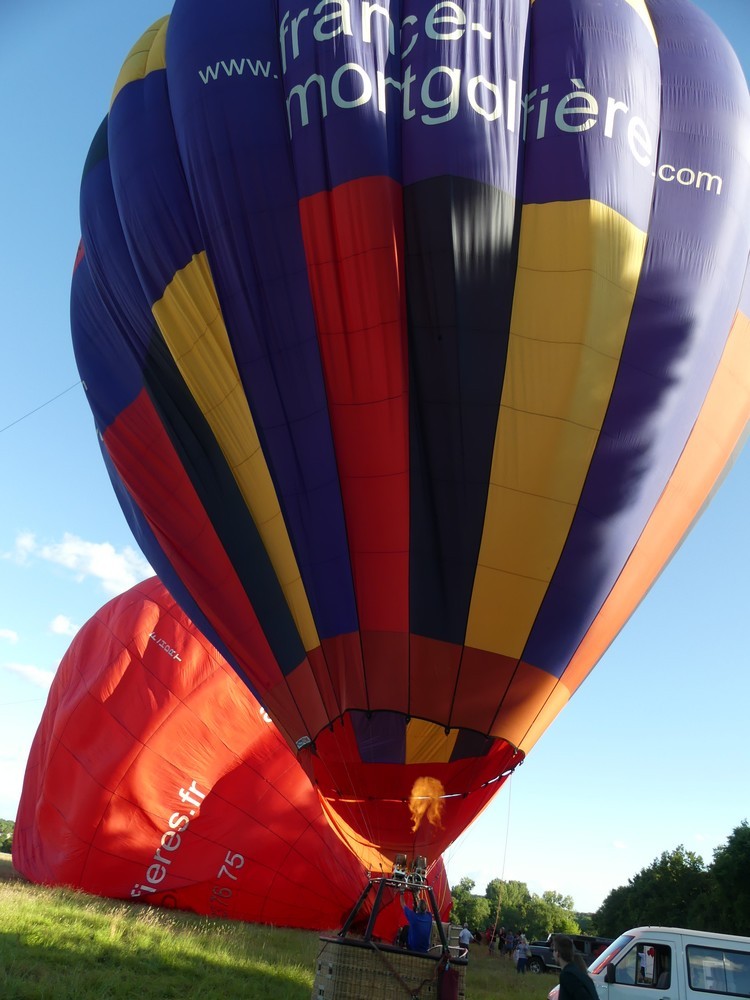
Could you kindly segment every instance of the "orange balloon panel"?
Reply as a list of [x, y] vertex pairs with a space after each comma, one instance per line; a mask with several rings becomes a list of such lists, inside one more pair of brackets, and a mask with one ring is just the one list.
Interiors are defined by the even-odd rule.
[[[17, 869], [34, 882], [67, 885], [100, 895], [190, 910], [201, 914], [303, 928], [324, 929], [340, 926], [366, 883], [367, 869], [329, 828], [311, 783], [262, 709], [213, 647], [180, 610], [159, 580], [154, 577], [106, 604], [80, 631], [60, 664], [30, 755], [14, 835], [13, 858]], [[376, 933], [391, 938], [402, 921], [400, 906], [390, 899], [378, 919]], [[445, 913], [451, 908], [442, 860], [430, 872]]]

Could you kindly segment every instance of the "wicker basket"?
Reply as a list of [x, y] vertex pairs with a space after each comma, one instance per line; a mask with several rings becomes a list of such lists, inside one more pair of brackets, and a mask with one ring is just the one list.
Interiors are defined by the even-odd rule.
[[422, 1000], [464, 1000], [466, 961], [451, 959], [452, 983], [449, 989], [441, 965], [439, 955], [413, 953], [389, 946], [367, 943], [357, 939], [321, 937], [322, 947], [317, 960], [312, 1000], [407, 1000], [410, 996]]

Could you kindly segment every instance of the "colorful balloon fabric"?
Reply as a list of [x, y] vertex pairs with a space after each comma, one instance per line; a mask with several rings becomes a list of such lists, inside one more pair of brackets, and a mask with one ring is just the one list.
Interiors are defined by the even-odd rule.
[[[30, 756], [14, 834], [13, 864], [33, 882], [69, 886], [104, 896], [261, 923], [320, 930], [340, 927], [361, 894], [369, 873], [329, 827], [308, 778], [247, 688], [173, 601], [158, 579], [152, 578], [109, 602], [80, 630], [59, 666]], [[389, 892], [375, 927], [376, 933], [391, 941], [404, 919], [397, 899]], [[428, 874], [446, 919], [451, 900], [441, 859]], [[358, 917], [360, 924], [368, 915], [373, 895]]]
[[482, 809], [592, 669], [688, 532], [741, 443], [750, 411], [749, 290], [743, 291], [750, 245], [750, 101], [740, 66], [722, 34], [687, 0], [520, 0], [374, 4], [345, 0], [322, 4], [177, 0], [172, 13], [147, 31], [122, 65], [109, 112], [89, 152], [81, 187], [82, 241], [72, 283], [72, 324], [76, 355], [113, 483], [139, 544], [176, 598], [255, 692], [318, 787], [331, 823], [367, 850], [437, 856]]

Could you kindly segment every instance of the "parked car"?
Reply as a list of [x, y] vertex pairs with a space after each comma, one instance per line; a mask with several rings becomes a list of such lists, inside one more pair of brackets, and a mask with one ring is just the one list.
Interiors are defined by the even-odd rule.
[[[589, 972], [601, 1000], [633, 1000], [635, 995], [646, 996], [645, 990], [657, 1000], [704, 1000], [708, 995], [724, 997], [750, 997], [750, 938], [670, 927], [642, 927], [629, 930], [616, 939], [589, 967]], [[548, 995], [548, 1000], [557, 1000], [560, 986], [555, 986]]]
[[[559, 971], [559, 965], [556, 961], [552, 948], [552, 933], [545, 941], [534, 941], [529, 944], [531, 955], [527, 962], [527, 971], [535, 973], [540, 973], [548, 971]], [[572, 940], [577, 951], [583, 956], [587, 966], [612, 942], [611, 938], [582, 935], [569, 935]]]

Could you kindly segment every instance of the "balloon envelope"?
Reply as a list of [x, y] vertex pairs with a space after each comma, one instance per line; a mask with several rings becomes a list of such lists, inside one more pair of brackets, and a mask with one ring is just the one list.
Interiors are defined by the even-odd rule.
[[510, 0], [493, 4], [290, 4], [177, 1], [172, 13], [143, 35], [123, 66], [109, 112], [91, 148], [81, 187], [82, 244], [73, 278], [72, 323], [77, 358], [115, 489], [140, 544], [177, 599], [254, 690], [316, 783], [332, 824], [367, 847], [435, 856], [473, 819], [579, 686], [647, 591], [711, 494], [743, 436], [750, 409], [747, 304], [740, 301], [749, 251], [748, 90], [737, 61], [718, 29], [686, 0]]
[[[12, 858], [17, 869], [34, 882], [71, 886], [94, 894], [256, 922], [311, 929], [337, 928], [348, 915], [367, 881], [368, 872], [328, 826], [307, 776], [246, 687], [178, 607], [157, 578], [142, 583], [106, 604], [79, 632], [59, 666], [30, 755], [15, 830]], [[390, 893], [376, 924], [376, 933], [391, 940], [403, 920], [401, 909]], [[443, 915], [450, 911], [450, 898], [441, 859], [429, 874]], [[366, 918], [371, 898], [359, 917]]]

